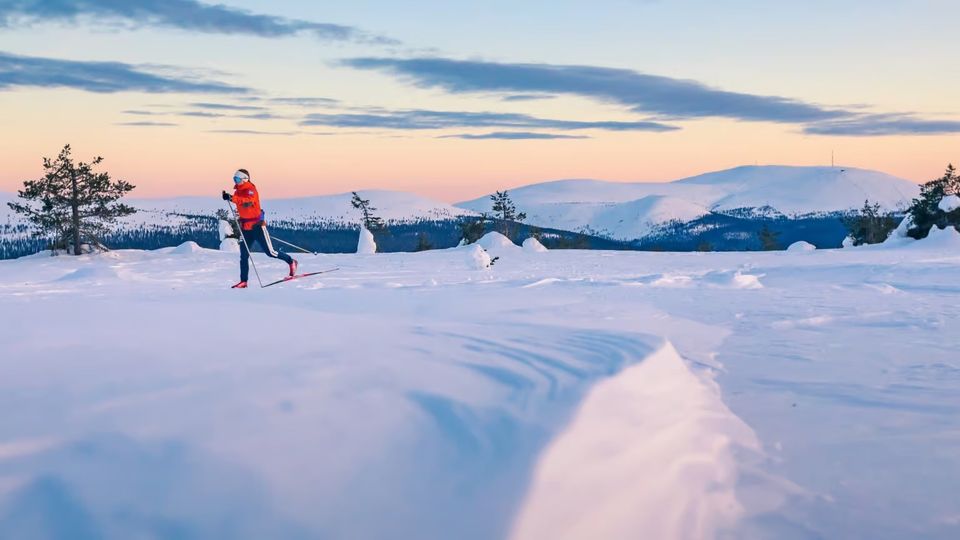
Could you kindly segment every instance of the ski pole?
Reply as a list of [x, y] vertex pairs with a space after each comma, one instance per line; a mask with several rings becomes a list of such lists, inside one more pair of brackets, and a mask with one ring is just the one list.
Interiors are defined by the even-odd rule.
[[319, 253], [306, 249], [291, 243], [278, 238], [271, 234], [271, 239], [296, 249], [298, 249], [306, 253], [309, 253], [315, 255], [319, 255]]
[[255, 274], [256, 275], [261, 288], [263, 288], [263, 284], [257, 269], [253, 258], [253, 254], [245, 238], [241, 224], [240, 224], [238, 215], [233, 205], [227, 202], [227, 204], [233, 214], [235, 222], [240, 232], [240, 238], [244, 245], [247, 251], [249, 260], [253, 267]]

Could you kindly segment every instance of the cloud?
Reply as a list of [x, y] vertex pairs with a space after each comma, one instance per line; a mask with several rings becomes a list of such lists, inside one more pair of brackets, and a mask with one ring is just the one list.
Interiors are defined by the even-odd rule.
[[0, 91], [15, 87], [68, 88], [100, 93], [131, 92], [164, 93], [200, 93], [239, 94], [250, 92], [250, 89], [221, 82], [201, 79], [183, 70], [167, 67], [164, 74], [155, 73], [142, 66], [117, 62], [77, 61], [15, 55], [0, 51]]
[[513, 94], [501, 97], [501, 101], [512, 102], [519, 102], [555, 99], [556, 96], [548, 94]]
[[616, 131], [646, 131], [659, 132], [676, 130], [676, 127], [656, 122], [642, 121], [582, 121], [545, 119], [523, 114], [484, 112], [467, 112], [420, 110], [386, 111], [377, 112], [330, 114], [309, 114], [299, 123], [303, 126], [320, 126], [350, 128], [372, 128], [406, 130], [425, 130], [472, 127], [494, 127], [575, 130], [594, 129]]
[[840, 109], [831, 109], [789, 98], [732, 92], [716, 89], [699, 82], [647, 74], [631, 70], [577, 65], [560, 65], [533, 63], [501, 63], [425, 57], [408, 59], [374, 58], [369, 57], [344, 60], [341, 64], [358, 69], [383, 71], [393, 74], [424, 88], [440, 88], [451, 93], [501, 93], [506, 92], [560, 94], [574, 95], [626, 106], [635, 112], [656, 115], [661, 118], [682, 119], [717, 117], [740, 120], [788, 123], [807, 123], [845, 118], [853, 113]]
[[139, 121], [138, 121], [134, 122], [125, 122], [117, 123], [114, 125], [127, 126], [150, 127], [170, 127], [177, 126], [178, 124], [166, 122]]
[[286, 97], [284, 98], [270, 98], [270, 102], [279, 105], [287, 105], [304, 107], [331, 106], [340, 104], [339, 100], [330, 98], [310, 97]]
[[939, 135], [960, 133], [960, 121], [940, 120], [929, 120], [903, 114], [876, 114], [874, 115], [864, 115], [844, 120], [813, 124], [805, 127], [803, 132], [811, 135], [856, 136], [862, 137], [875, 136], [904, 135]]
[[202, 109], [234, 111], [262, 111], [266, 109], [261, 106], [227, 104], [203, 102], [198, 103], [191, 103], [189, 106]]
[[177, 113], [178, 116], [188, 117], [207, 118], [221, 118], [228, 117], [228, 115], [221, 113], [217, 113], [205, 111], [186, 111]]
[[232, 134], [255, 135], [291, 136], [299, 134], [301, 132], [294, 131], [276, 132], [255, 130], [239, 129], [219, 129], [215, 130], [208, 130], [209, 133]]
[[570, 135], [532, 132], [492, 132], [483, 134], [463, 134], [445, 135], [437, 138], [455, 138], [469, 140], [542, 140], [565, 139], [586, 139], [591, 137], [579, 135]]
[[285, 117], [276, 115], [272, 113], [268, 112], [263, 112], [259, 113], [239, 115], [234, 117], [237, 118], [249, 119], [258, 120], [265, 120], [288, 119]]
[[83, 19], [98, 23], [102, 21], [125, 24], [130, 27], [153, 26], [216, 34], [239, 34], [270, 38], [309, 34], [323, 40], [386, 44], [397, 44], [396, 40], [369, 34], [354, 27], [327, 23], [321, 23], [256, 13], [219, 4], [209, 4], [192, 0], [6, 0], [0, 3], [0, 26], [10, 26], [52, 21], [70, 23]]

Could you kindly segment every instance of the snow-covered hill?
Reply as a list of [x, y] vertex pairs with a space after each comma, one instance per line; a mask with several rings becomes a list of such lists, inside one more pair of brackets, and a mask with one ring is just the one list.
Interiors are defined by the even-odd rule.
[[[880, 172], [850, 168], [767, 166], [746, 166], [665, 183], [623, 183], [592, 180], [566, 180], [534, 184], [510, 190], [510, 194], [519, 209], [527, 213], [529, 223], [540, 226], [551, 226], [579, 231], [590, 231], [616, 239], [629, 240], [641, 238], [659, 225], [671, 222], [689, 222], [711, 212], [796, 217], [846, 211], [860, 207], [868, 199], [891, 211], [903, 209], [919, 192], [918, 184]], [[457, 204], [461, 207], [479, 212], [490, 210], [490, 199], [486, 196]]]

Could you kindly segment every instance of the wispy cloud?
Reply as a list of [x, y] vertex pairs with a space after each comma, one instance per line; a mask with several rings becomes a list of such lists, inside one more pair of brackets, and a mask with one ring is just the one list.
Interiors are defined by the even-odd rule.
[[960, 133], [960, 121], [928, 119], [909, 113], [871, 113], [862, 105], [831, 107], [785, 97], [734, 92], [714, 88], [697, 81], [653, 75], [630, 70], [591, 66], [530, 63], [505, 63], [425, 57], [404, 59], [364, 57], [345, 60], [342, 64], [353, 68], [386, 72], [422, 88], [439, 88], [454, 94], [473, 93], [497, 94], [516, 92], [499, 98], [508, 101], [526, 100], [530, 96], [572, 95], [624, 106], [635, 112], [653, 116], [657, 120], [677, 120], [707, 118], [725, 118], [743, 121], [757, 121], [801, 125], [803, 133], [815, 135], [849, 136], [915, 135]]
[[167, 67], [162, 75], [155, 69], [119, 62], [78, 61], [16, 55], [0, 52], [0, 90], [17, 87], [68, 88], [101, 93], [130, 92], [165, 93], [197, 93], [238, 94], [249, 92], [249, 88], [198, 78], [186, 71]]
[[353, 128], [372, 128], [406, 130], [427, 130], [472, 127], [530, 128], [544, 129], [577, 130], [593, 129], [615, 131], [646, 131], [659, 132], [675, 130], [676, 127], [656, 122], [642, 121], [583, 121], [548, 119], [523, 114], [484, 112], [471, 112], [416, 110], [402, 110], [365, 113], [325, 114], [309, 114], [300, 123], [304, 126], [319, 126]]
[[230, 134], [250, 135], [281, 136], [291, 136], [300, 134], [300, 132], [294, 131], [285, 131], [281, 132], [241, 129], [217, 129], [215, 130], [208, 130], [209, 133]]
[[178, 124], [166, 122], [140, 121], [134, 122], [123, 122], [117, 123], [114, 125], [126, 126], [149, 127], [170, 127], [177, 126]]
[[315, 22], [256, 13], [219, 4], [209, 4], [194, 0], [4, 0], [0, 5], [0, 27], [52, 21], [72, 23], [82, 20], [94, 23], [108, 22], [125, 24], [132, 27], [146, 26], [165, 27], [212, 34], [240, 34], [271, 38], [308, 34], [323, 40], [387, 44], [397, 44], [396, 40], [370, 34], [352, 26]]
[[195, 108], [215, 110], [234, 111], [260, 111], [265, 110], [266, 107], [250, 105], [242, 105], [218, 103], [202, 102], [197, 103], [191, 103], [190, 106]]
[[270, 98], [269, 102], [279, 105], [284, 105], [304, 107], [310, 107], [333, 106], [338, 105], [341, 103], [338, 99], [315, 97], [282, 97], [278, 98]]
[[421, 87], [442, 89], [452, 93], [500, 93], [507, 92], [575, 95], [626, 106], [638, 113], [653, 114], [662, 118], [683, 119], [709, 117], [720, 117], [741, 120], [789, 123], [805, 123], [843, 118], [851, 115], [849, 111], [829, 108], [789, 98], [733, 92], [713, 88], [699, 82], [648, 74], [630, 70], [590, 66], [519, 63], [503, 63], [437, 58], [420, 58], [404, 59], [367, 57], [344, 60], [343, 64], [358, 69], [383, 71], [396, 75]]
[[960, 133], [960, 121], [942, 120], [931, 120], [919, 118], [912, 115], [896, 114], [877, 114], [873, 115], [864, 115], [845, 120], [826, 122], [810, 125], [804, 128], [803, 132], [807, 134], [820, 135], [869, 137], [874, 136], [905, 135], [936, 135]]
[[207, 118], [221, 118], [228, 117], [228, 115], [223, 113], [219, 113], [206, 111], [183, 111], [175, 114], [178, 116], [186, 117]]
[[571, 135], [531, 132], [492, 132], [481, 134], [463, 134], [445, 135], [437, 138], [453, 138], [469, 140], [544, 140], [567, 139], [586, 139], [591, 137], [579, 135]]
[[512, 94], [500, 97], [502, 101], [511, 102], [521, 102], [554, 99], [556, 96], [548, 94]]

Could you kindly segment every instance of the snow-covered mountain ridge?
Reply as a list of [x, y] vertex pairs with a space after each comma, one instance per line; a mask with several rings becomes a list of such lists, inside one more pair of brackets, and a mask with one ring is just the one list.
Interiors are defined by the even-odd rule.
[[[627, 183], [592, 180], [563, 180], [527, 185], [509, 190], [511, 198], [531, 224], [593, 233], [621, 240], [634, 240], [649, 235], [665, 224], [690, 222], [711, 213], [748, 217], [780, 216], [794, 218], [844, 212], [861, 207], [866, 199], [889, 211], [903, 210], [919, 192], [919, 186], [913, 182], [880, 172], [853, 168], [770, 166], [745, 166], [663, 183]], [[489, 208], [489, 196], [458, 203], [461, 208], [482, 212]]]
[[[860, 207], [868, 199], [891, 211], [904, 209], [920, 189], [915, 183], [883, 173], [852, 168], [752, 166], [716, 172], [666, 183], [627, 183], [591, 180], [564, 180], [528, 185], [510, 190], [510, 196], [531, 226], [590, 235], [593, 243], [616, 242], [622, 246], [685, 251], [704, 244], [720, 250], [756, 250], [755, 233], [766, 223], [782, 233], [784, 242], [804, 240], [822, 247], [838, 247], [846, 233], [838, 217], [843, 213]], [[112, 243], [130, 248], [154, 248], [177, 244], [190, 239], [202, 242], [201, 235], [216, 230], [211, 221], [216, 211], [227, 208], [215, 193], [208, 197], [184, 197], [161, 199], [132, 198], [127, 201], [141, 211], [123, 220], [118, 232], [125, 237]], [[437, 226], [444, 228], [443, 237], [459, 235], [458, 217], [492, 212], [489, 196], [453, 205], [411, 193], [382, 190], [369, 190], [357, 192], [377, 209], [375, 213], [394, 226], [401, 224], [413, 235], [427, 233], [436, 247], [458, 239], [436, 238]], [[326, 238], [332, 230], [351, 230], [360, 222], [360, 213], [350, 205], [351, 193], [295, 198], [271, 199], [265, 187], [263, 200], [268, 222]], [[0, 259], [32, 252], [36, 242], [30, 240], [29, 229], [4, 204], [16, 198], [13, 193], [0, 193]], [[404, 240], [393, 249], [410, 250], [417, 242]]]

